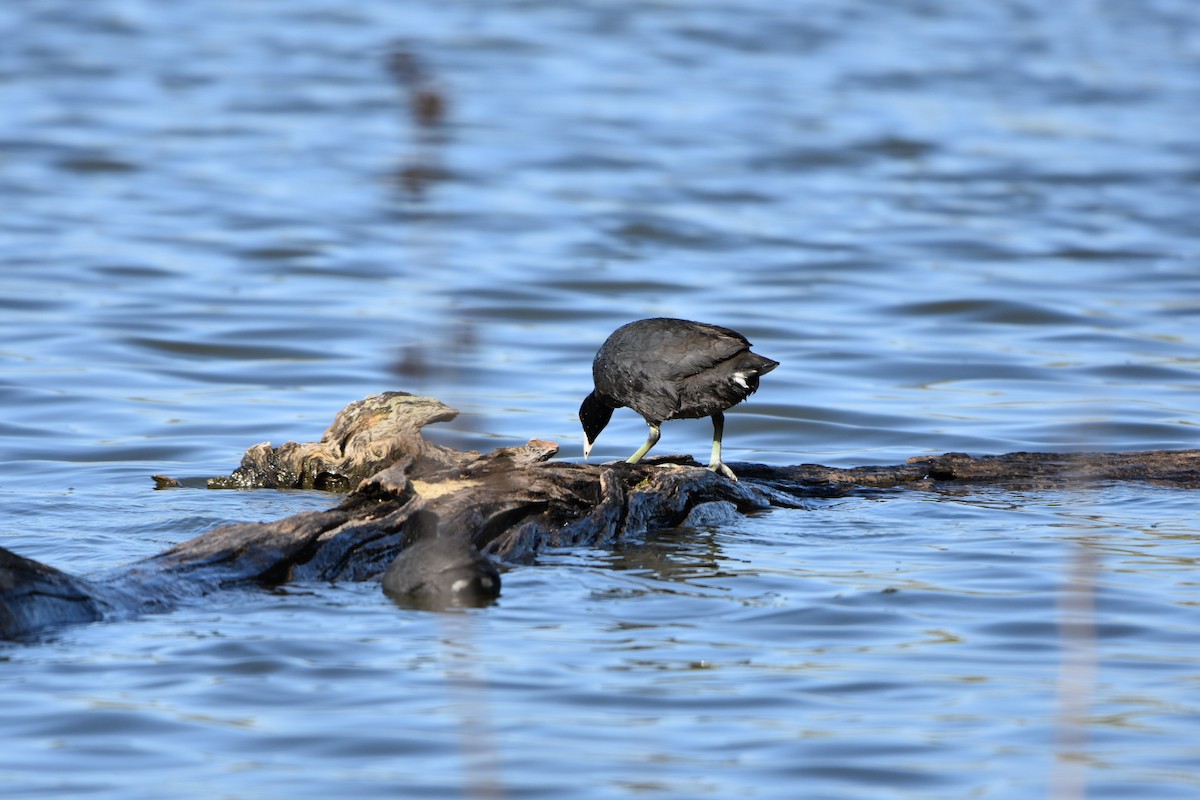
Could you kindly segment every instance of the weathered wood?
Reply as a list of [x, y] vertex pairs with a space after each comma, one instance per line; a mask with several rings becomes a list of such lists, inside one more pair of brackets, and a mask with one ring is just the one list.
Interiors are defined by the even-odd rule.
[[[308, 489], [347, 492], [363, 480], [405, 456], [410, 456], [418, 469], [425, 469], [451, 466], [460, 462], [466, 454], [431, 443], [421, 435], [421, 429], [428, 424], [453, 420], [459, 413], [432, 398], [414, 396], [404, 392], [388, 392], [351, 403], [340, 412], [317, 443], [288, 442], [278, 447], [265, 443], [255, 445], [246, 452], [239, 467], [229, 477], [209, 479], [209, 488], [265, 488]], [[155, 476], [157, 482], [164, 476]]]
[[[1138, 481], [1182, 488], [1200, 488], [1200, 450], [1123, 453], [1022, 453], [977, 457], [959, 453], [914, 458], [903, 464], [840, 469], [814, 465], [775, 467], [758, 464], [735, 464], [739, 483], [717, 475], [688, 458], [661, 457], [638, 464], [593, 465], [549, 460], [558, 452], [556, 444], [539, 440], [482, 454], [436, 446], [420, 435], [425, 424], [452, 419], [457, 412], [431, 399], [390, 392], [350, 404], [340, 414], [318, 443], [253, 446], [234, 475], [208, 482], [211, 487], [342, 488], [349, 492], [329, 510], [302, 513], [274, 522], [228, 524], [128, 566], [85, 580], [0, 548], [0, 638], [20, 638], [47, 627], [159, 611], [225, 588], [299, 581], [375, 580], [400, 554], [407, 520], [437, 515], [441, 535], [458, 536], [483, 552], [509, 563], [529, 562], [543, 546], [605, 546], [652, 529], [728, 522], [740, 513], [772, 507], [798, 507], [808, 499], [860, 491], [945, 489], [949, 487], [1064, 488], [1118, 481]], [[179, 481], [156, 475], [159, 487], [179, 486]]]
[[1032, 489], [1066, 488], [1120, 481], [1135, 481], [1179, 488], [1200, 488], [1200, 450], [1117, 452], [1091, 452], [1063, 453], [1021, 452], [978, 457], [960, 453], [913, 457], [902, 465], [834, 468], [817, 465], [774, 467], [762, 465], [739, 465], [738, 474], [752, 481], [758, 481], [784, 491], [811, 496], [821, 493], [822, 488], [835, 495], [850, 487], [930, 489], [950, 485]]
[[0, 639], [14, 639], [44, 628], [70, 623], [96, 621], [104, 616], [106, 608], [101, 591], [87, 581], [74, 577], [36, 561], [22, 557], [4, 548], [0, 548]]

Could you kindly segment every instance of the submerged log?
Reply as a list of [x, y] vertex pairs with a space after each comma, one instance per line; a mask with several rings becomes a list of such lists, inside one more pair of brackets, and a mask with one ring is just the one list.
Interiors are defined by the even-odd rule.
[[740, 465], [738, 476], [786, 490], [790, 487], [810, 496], [821, 493], [817, 487], [826, 486], [833, 495], [848, 487], [885, 489], [898, 488], [937, 490], [952, 486], [975, 487], [986, 486], [1009, 489], [1050, 489], [1100, 485], [1105, 483], [1133, 481], [1178, 488], [1200, 488], [1200, 449], [1163, 451], [1046, 453], [1042, 452], [1019, 452], [989, 456], [974, 456], [957, 452], [911, 458], [901, 465], [834, 468], [817, 465], [774, 467], [763, 465]]
[[[653, 529], [723, 524], [746, 512], [774, 507], [800, 507], [807, 499], [881, 490], [944, 490], [952, 487], [1065, 488], [1117, 481], [1139, 481], [1183, 488], [1200, 488], [1200, 450], [1123, 453], [1022, 453], [977, 457], [959, 453], [914, 458], [903, 464], [840, 469], [815, 465], [776, 467], [758, 464], [732, 464], [740, 482], [721, 477], [688, 458], [661, 457], [638, 464], [593, 465], [549, 460], [558, 452], [555, 443], [538, 440], [485, 453], [462, 452], [430, 443], [420, 433], [425, 424], [453, 419], [457, 412], [432, 399], [391, 392], [348, 405], [318, 443], [252, 446], [235, 474], [208, 482], [210, 487], [337, 488], [348, 493], [329, 510], [301, 513], [278, 521], [228, 524], [130, 565], [96, 576], [76, 577], [0, 548], [0, 638], [20, 638], [52, 626], [160, 611], [225, 588], [303, 581], [378, 580], [402, 552], [408, 521], [437, 519], [441, 536], [456, 536], [493, 558], [511, 564], [529, 562], [544, 546], [606, 546]], [[179, 484], [168, 477], [155, 476], [159, 487]]]

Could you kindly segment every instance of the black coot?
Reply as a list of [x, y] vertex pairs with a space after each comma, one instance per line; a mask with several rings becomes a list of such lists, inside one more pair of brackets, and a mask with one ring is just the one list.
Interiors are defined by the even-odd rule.
[[751, 352], [748, 340], [736, 331], [703, 323], [679, 319], [653, 318], [628, 323], [612, 333], [597, 353], [593, 363], [594, 391], [583, 400], [579, 413], [585, 436], [585, 459], [616, 408], [628, 407], [640, 414], [651, 428], [646, 442], [627, 461], [637, 464], [659, 440], [661, 422], [675, 419], [713, 417], [714, 437], [709, 468], [736, 480], [732, 471], [720, 459], [725, 410], [736, 405], [758, 389], [760, 376], [773, 370], [779, 363]]
[[381, 584], [386, 594], [407, 605], [429, 609], [485, 605], [500, 594], [500, 575], [494, 564], [477, 550], [462, 536], [439, 530], [439, 519], [436, 513], [422, 509], [413, 514], [404, 524], [402, 550], [386, 571]]

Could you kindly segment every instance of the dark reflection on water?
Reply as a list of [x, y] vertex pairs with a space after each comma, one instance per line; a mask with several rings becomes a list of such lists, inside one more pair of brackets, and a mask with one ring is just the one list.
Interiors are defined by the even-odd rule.
[[[475, 450], [548, 437], [579, 458], [578, 409], [596, 346], [623, 321], [661, 313], [735, 326], [782, 365], [726, 424], [729, 461], [890, 463], [925, 452], [1190, 447], [1200, 442], [1195, 122], [1200, 90], [1192, 2], [1159, 2], [691, 4], [396, 3], [162, 4], [45, 0], [0, 8], [6, 43], [0, 59], [0, 546], [82, 573], [128, 563], [229, 520], [275, 518], [331, 502], [315, 493], [152, 492], [149, 474], [170, 473], [189, 484], [228, 471], [254, 442], [315, 439], [345, 403], [384, 388], [433, 393], [464, 413], [431, 437]], [[1081, 493], [888, 494], [828, 501], [719, 526], [656, 532], [606, 551], [555, 551], [509, 574], [495, 607], [445, 615], [400, 611], [372, 585], [302, 586], [221, 596], [169, 615], [59, 632], [32, 646], [0, 648], [1, 778], [7, 795], [176, 796], [664, 796], [856, 797], [1034, 797], [1195, 797], [1196, 705], [1182, 688], [1196, 682], [1194, 546], [1198, 520], [1187, 493], [1115, 485]], [[600, 459], [626, 456], [645, 436], [641, 419], [621, 411], [598, 444]], [[703, 421], [667, 425], [660, 450], [704, 455], [711, 428]]]

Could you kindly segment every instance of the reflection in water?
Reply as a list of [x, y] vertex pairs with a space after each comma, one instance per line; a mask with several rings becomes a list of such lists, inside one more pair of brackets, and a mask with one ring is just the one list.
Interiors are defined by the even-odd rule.
[[458, 318], [450, 321], [430, 339], [425, 332], [420, 330], [407, 335], [416, 340], [401, 347], [398, 357], [392, 366], [392, 371], [408, 386], [421, 386], [436, 377], [438, 383], [451, 385], [462, 381], [463, 366], [472, 362], [476, 358], [480, 344], [475, 323], [466, 319]]
[[1086, 541], [1080, 541], [1075, 548], [1071, 565], [1066, 574], [1066, 582], [1060, 591], [1058, 607], [1062, 657], [1058, 678], [1058, 707], [1055, 736], [1055, 761], [1051, 776], [1048, 797], [1070, 800], [1087, 797], [1089, 750], [1089, 720], [1094, 711], [1097, 678], [1100, 667], [1100, 655], [1097, 645], [1097, 626], [1094, 588], [1101, 571], [1099, 555]]
[[387, 58], [387, 68], [399, 86], [408, 92], [410, 117], [414, 124], [423, 130], [436, 130], [444, 124], [447, 112], [447, 101], [445, 93], [422, 59], [417, 56], [412, 42], [396, 42]]
[[447, 714], [457, 720], [458, 739], [463, 761], [462, 793], [469, 800], [497, 800], [507, 796], [502, 777], [500, 751], [496, 743], [495, 718], [498, 711], [490, 698], [485, 654], [478, 645], [474, 618], [466, 613], [443, 613], [438, 616], [440, 629], [438, 657], [449, 698]]
[[428, 66], [425, 58], [419, 56], [413, 43], [401, 41], [394, 44], [386, 59], [387, 71], [401, 92], [415, 143], [415, 149], [394, 171], [396, 186], [404, 191], [407, 200], [416, 202], [424, 199], [433, 185], [449, 178], [449, 172], [442, 166], [447, 139], [445, 132], [449, 110], [447, 91]]
[[626, 542], [602, 560], [608, 568], [637, 575], [651, 581], [687, 583], [728, 574], [719, 532], [713, 529], [682, 528], [649, 532], [638, 542]]

